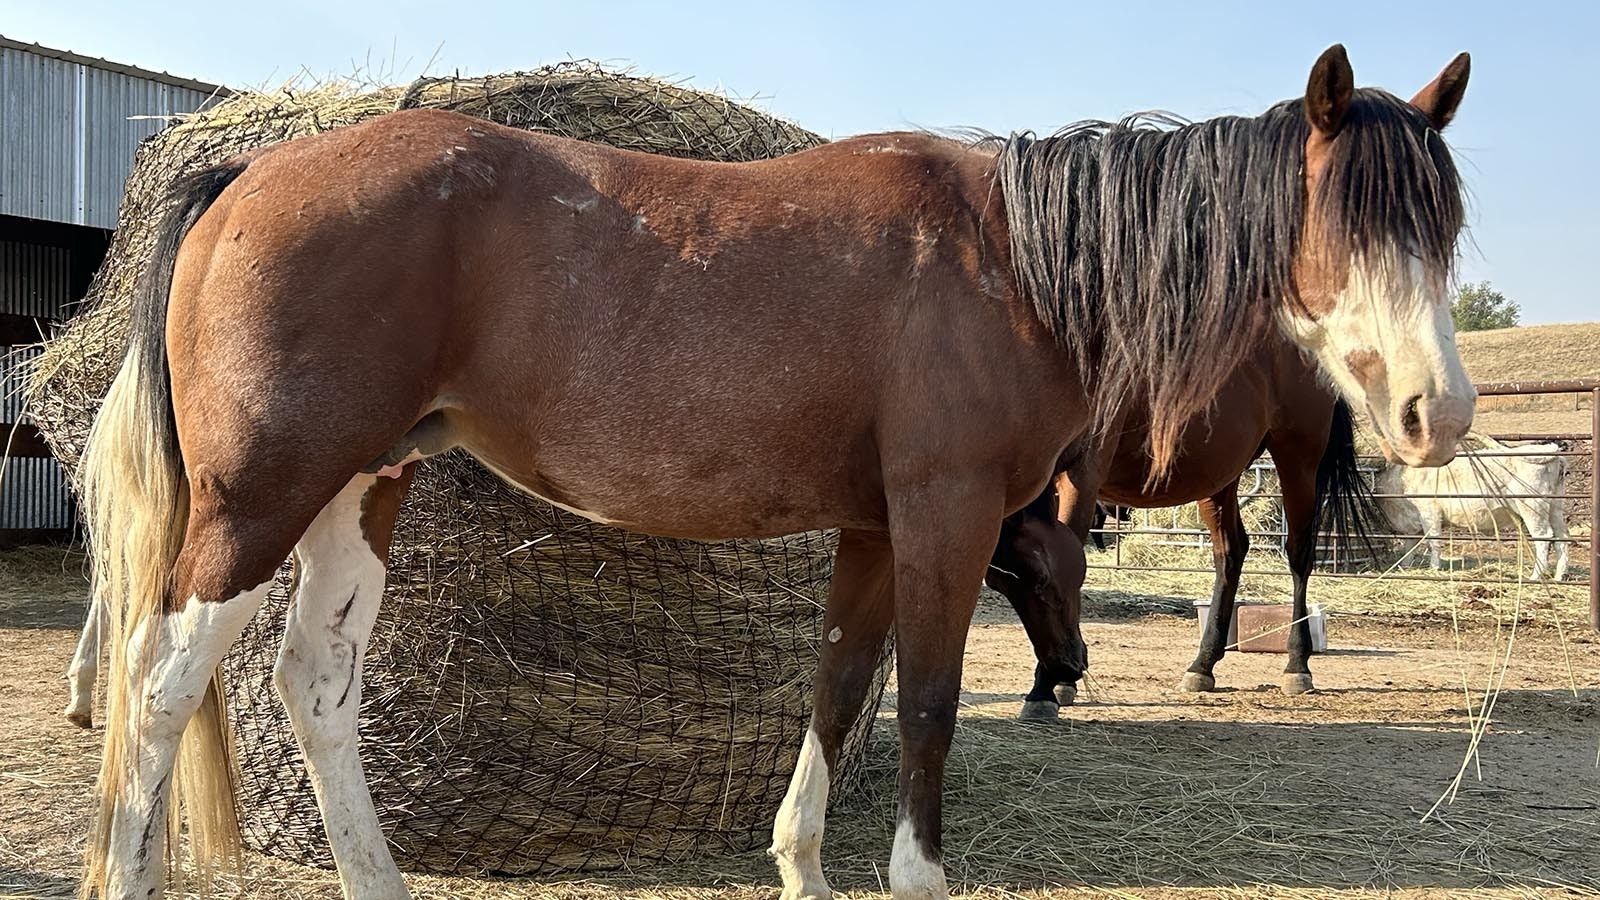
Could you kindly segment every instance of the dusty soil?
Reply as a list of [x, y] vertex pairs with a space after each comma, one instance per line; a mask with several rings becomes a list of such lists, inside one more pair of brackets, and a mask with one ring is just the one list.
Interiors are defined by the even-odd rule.
[[[1084, 700], [1055, 724], [1025, 725], [1012, 720], [1033, 662], [1010, 611], [990, 597], [981, 606], [969, 642], [960, 730], [950, 764], [946, 842], [953, 887], [980, 895], [1167, 897], [1435, 897], [1600, 894], [1600, 823], [1600, 658], [1593, 635], [1533, 621], [1519, 623], [1506, 665], [1510, 625], [1482, 612], [1454, 628], [1448, 618], [1335, 617], [1329, 627], [1334, 651], [1313, 659], [1319, 692], [1287, 698], [1276, 687], [1283, 656], [1233, 653], [1218, 667], [1219, 692], [1193, 696], [1175, 688], [1195, 646], [1196, 622], [1174, 615], [1100, 615], [1087, 624], [1092, 674]], [[69, 896], [88, 823], [99, 736], [61, 720], [65, 668], [82, 611], [81, 588], [69, 564], [53, 575], [23, 578], [0, 563], [0, 812], [0, 895]], [[424, 897], [662, 898], [776, 898], [775, 877], [760, 851], [700, 863], [569, 880], [504, 880], [415, 877], [412, 889]], [[861, 784], [835, 803], [825, 856], [836, 886], [856, 894], [882, 891], [892, 830], [895, 757], [892, 685]], [[331, 873], [253, 858], [234, 896], [337, 897]], [[1489, 727], [1453, 801], [1422, 821], [1462, 769], [1487, 686], [1500, 682]]]

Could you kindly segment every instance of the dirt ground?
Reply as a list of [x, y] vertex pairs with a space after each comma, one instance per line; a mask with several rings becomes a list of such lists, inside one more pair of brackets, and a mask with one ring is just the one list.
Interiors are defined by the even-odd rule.
[[[1026, 724], [1012, 720], [1031, 673], [1032, 657], [1009, 610], [989, 596], [982, 604], [969, 641], [960, 725], [948, 773], [946, 848], [953, 889], [980, 896], [1257, 897], [1600, 896], [1600, 648], [1588, 630], [1533, 616], [1512, 626], [1506, 618], [1464, 605], [1459, 629], [1446, 615], [1401, 618], [1343, 614], [1330, 620], [1331, 652], [1312, 659], [1318, 692], [1287, 698], [1276, 687], [1283, 656], [1233, 653], [1217, 669], [1219, 692], [1194, 696], [1175, 689], [1198, 637], [1193, 617], [1137, 613], [1103, 599], [1090, 609], [1091, 676], [1083, 700], [1056, 723]], [[61, 719], [65, 670], [82, 612], [81, 587], [71, 569], [41, 575], [0, 559], [0, 896], [70, 896], [91, 814], [90, 797], [100, 734], [81, 731]], [[700, 863], [564, 880], [413, 878], [412, 888], [421, 897], [661, 898], [777, 898], [776, 877], [760, 851]], [[886, 888], [896, 762], [892, 684], [860, 784], [836, 801], [824, 856], [835, 886], [858, 896]], [[233, 896], [338, 897], [331, 873], [253, 858]], [[1477, 757], [1464, 767], [1488, 687], [1499, 684]], [[1459, 793], [1423, 821], [1463, 770]]]

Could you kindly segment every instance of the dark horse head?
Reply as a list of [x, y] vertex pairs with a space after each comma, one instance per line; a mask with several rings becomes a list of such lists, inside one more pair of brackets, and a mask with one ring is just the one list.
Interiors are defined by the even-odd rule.
[[1310, 354], [1355, 409], [1366, 410], [1397, 456], [1410, 465], [1442, 465], [1471, 423], [1476, 394], [1457, 357], [1448, 298], [1465, 211], [1461, 183], [1441, 131], [1452, 119], [1466, 87], [1470, 59], [1462, 53], [1409, 102], [1378, 89], [1356, 89], [1345, 50], [1336, 44], [1312, 68], [1305, 96], [1278, 104], [1256, 118], [1224, 117], [1187, 125], [1161, 114], [1073, 125], [1048, 138], [1013, 134], [1000, 148], [995, 175], [1004, 197], [1015, 275], [1042, 320], [1079, 363], [1103, 424], [1129, 398], [1142, 399], [1152, 418], [1149, 433], [1155, 478], [1169, 466], [1183, 425], [1202, 413], [1236, 362], [1261, 343], [1275, 325]]
[[[985, 580], [988, 585], [1006, 597], [1021, 618], [1038, 659], [1035, 692], [1027, 697], [1029, 703], [1040, 702], [1051, 705], [1050, 717], [1058, 698], [1051, 693], [1052, 685], [1075, 686], [1088, 668], [1087, 647], [1081, 633], [1080, 587], [1086, 570], [1081, 543], [1057, 521], [1059, 496], [1053, 486], [1025, 508], [1002, 522], [1002, 533]], [[1064, 698], [1062, 705], [1070, 704], [1070, 698]]]

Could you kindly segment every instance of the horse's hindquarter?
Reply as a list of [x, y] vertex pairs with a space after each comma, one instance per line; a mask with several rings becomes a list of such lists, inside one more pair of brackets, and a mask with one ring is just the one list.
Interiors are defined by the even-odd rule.
[[[1039, 485], [1060, 426], [1041, 413], [1042, 398], [1058, 404], [1063, 363], [1025, 306], [1013, 297], [1002, 259], [982, 239], [970, 200], [981, 172], [932, 137], [863, 138], [761, 164], [709, 164], [642, 155], [504, 130], [453, 115], [390, 116], [273, 158], [238, 193], [273, 192], [277, 210], [298, 209], [299, 218], [260, 219], [263, 228], [290, 231], [250, 256], [283, 252], [264, 267], [289, 274], [244, 287], [258, 332], [244, 343], [275, 345], [267, 358], [296, 358], [301, 368], [264, 377], [316, 380], [355, 345], [366, 354], [357, 374], [394, 373], [371, 386], [414, 405], [415, 416], [441, 409], [453, 439], [521, 487], [601, 519], [655, 533], [701, 537], [771, 534], [827, 526], [880, 527], [884, 520], [884, 480], [942, 467]], [[307, 231], [327, 236], [339, 252], [307, 254]], [[322, 285], [339, 285], [339, 297], [307, 298]], [[366, 152], [365, 166], [329, 163]], [[297, 392], [336, 404], [326, 390]], [[300, 328], [309, 307], [318, 327]], [[382, 289], [353, 285], [363, 276]]]

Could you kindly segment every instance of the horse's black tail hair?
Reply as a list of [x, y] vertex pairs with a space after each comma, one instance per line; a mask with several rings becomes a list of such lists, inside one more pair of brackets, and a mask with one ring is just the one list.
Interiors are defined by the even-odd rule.
[[1360, 470], [1352, 411], [1343, 398], [1335, 402], [1328, 442], [1318, 465], [1315, 483], [1315, 513], [1301, 542], [1302, 553], [1309, 554], [1314, 562], [1318, 535], [1326, 533], [1337, 535], [1341, 543], [1362, 550], [1370, 557], [1377, 558], [1379, 549], [1377, 535], [1391, 531], [1387, 518], [1375, 496], [1373, 487]]
[[167, 195], [170, 207], [157, 231], [156, 243], [139, 280], [132, 304], [129, 355], [137, 354], [144, 361], [141, 390], [150, 398], [152, 408], [166, 412], [168, 434], [175, 434], [165, 342], [167, 311], [176, 258], [186, 236], [199, 219], [246, 169], [249, 160], [237, 158], [181, 177], [174, 182]]

